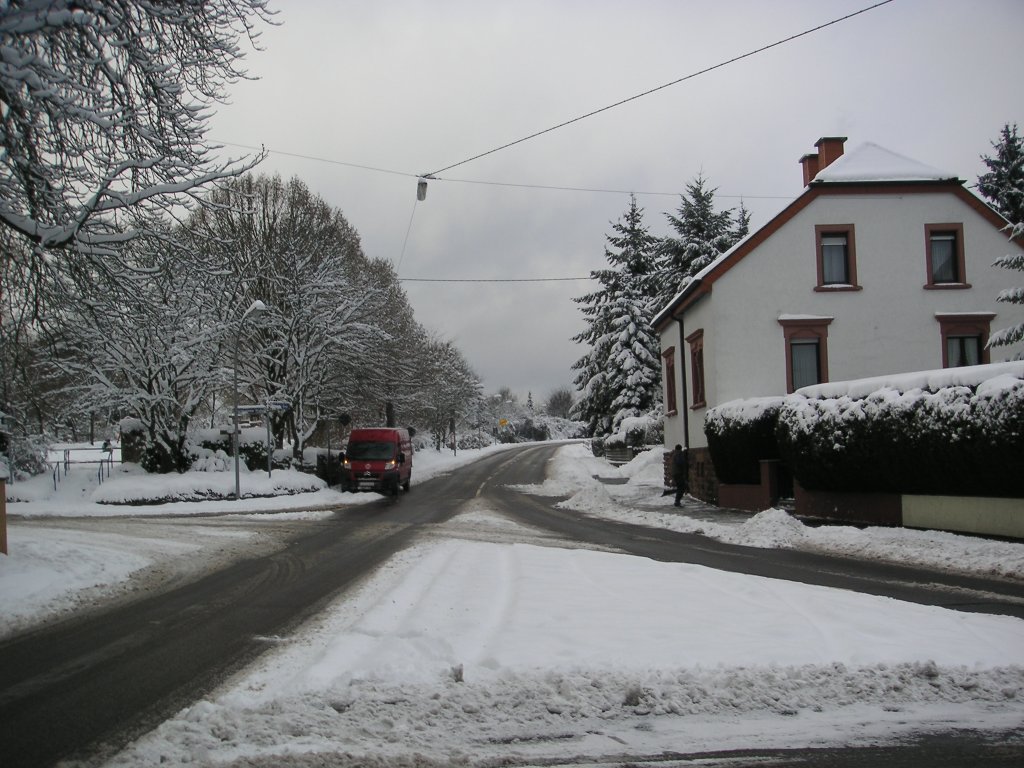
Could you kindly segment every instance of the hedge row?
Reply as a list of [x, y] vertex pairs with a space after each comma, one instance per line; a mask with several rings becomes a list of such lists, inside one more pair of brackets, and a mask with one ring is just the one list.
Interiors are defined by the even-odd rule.
[[847, 396], [817, 399], [794, 394], [775, 404], [743, 408], [742, 418], [728, 417], [737, 406], [724, 406], [706, 420], [709, 447], [718, 477], [724, 482], [757, 482], [757, 459], [780, 457], [803, 487], [816, 490], [920, 494], [1024, 497], [1024, 380], [1003, 376], [977, 386], [949, 386], [930, 391], [882, 388], [860, 399]]
[[710, 410], [705, 419], [705, 432], [716, 475], [721, 482], [732, 484], [757, 484], [760, 480], [759, 460], [780, 458], [778, 444], [775, 433], [778, 417], [783, 401], [781, 397], [753, 399], [728, 403]]

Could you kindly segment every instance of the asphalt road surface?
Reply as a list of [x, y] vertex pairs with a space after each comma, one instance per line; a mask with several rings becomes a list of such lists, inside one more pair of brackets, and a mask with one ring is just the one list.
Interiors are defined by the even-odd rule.
[[[702, 537], [594, 519], [553, 508], [557, 500], [529, 497], [504, 486], [539, 483], [555, 446], [534, 446], [489, 456], [448, 476], [417, 485], [398, 500], [376, 499], [365, 505], [341, 508], [329, 519], [290, 526], [286, 546], [272, 554], [239, 561], [183, 585], [0, 641], [0, 764], [6, 768], [50, 766], [64, 759], [93, 765], [213, 689], [228, 676], [256, 658], [266, 647], [265, 638], [286, 634], [428, 529], [453, 517], [465, 503], [481, 497], [504, 514], [567, 539], [664, 561], [689, 562], [726, 570], [843, 588], [963, 610], [1024, 616], [1024, 586], [1006, 581], [954, 576], [905, 567], [777, 550], [760, 550], [721, 544]], [[1019, 734], [985, 734], [954, 732], [902, 747], [650, 756], [651, 763], [794, 766], [1024, 765], [1024, 745]]]

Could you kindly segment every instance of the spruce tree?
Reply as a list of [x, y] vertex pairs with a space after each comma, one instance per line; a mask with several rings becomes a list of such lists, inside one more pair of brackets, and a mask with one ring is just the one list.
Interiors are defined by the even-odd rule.
[[[622, 331], [620, 319], [626, 312], [621, 302], [623, 296], [637, 297], [635, 302], [644, 316], [637, 316], [637, 324], [647, 328], [651, 319], [651, 297], [658, 293], [654, 278], [654, 254], [658, 240], [650, 234], [643, 222], [643, 209], [638, 206], [635, 197], [631, 195], [629, 206], [623, 218], [613, 225], [613, 233], [606, 236], [605, 258], [610, 266], [604, 269], [592, 271], [591, 276], [600, 286], [594, 291], [573, 300], [581, 306], [588, 327], [572, 339], [587, 346], [587, 352], [571, 367], [577, 372], [573, 381], [580, 394], [573, 411], [575, 417], [586, 422], [592, 437], [612, 432], [613, 421], [624, 380], [614, 369], [613, 348]], [[655, 377], [660, 376], [660, 368], [655, 366]]]
[[610, 341], [608, 348], [607, 387], [614, 396], [611, 402], [611, 432], [618, 432], [625, 418], [640, 416], [652, 410], [659, 403], [661, 374], [660, 363], [660, 342], [651, 325], [651, 299], [643, 294], [636, 282], [626, 281], [621, 289], [613, 291], [609, 297]]
[[658, 305], [664, 305], [698, 273], [748, 233], [750, 215], [742, 205], [737, 213], [732, 208], [716, 212], [714, 196], [717, 189], [708, 188], [706, 179], [699, 176], [687, 186], [687, 191], [681, 197], [680, 206], [676, 214], [666, 214], [673, 233], [661, 241], [658, 251], [657, 281], [660, 287]]
[[978, 177], [978, 190], [989, 203], [1013, 225], [1024, 224], [1024, 139], [1018, 135], [1016, 125], [1005, 124], [1001, 132], [1000, 140], [991, 143], [996, 152], [994, 157], [981, 156], [989, 171]]
[[[1011, 245], [1018, 245], [1024, 237], [1024, 141], [1018, 134], [1016, 125], [1005, 124], [1002, 130], [999, 141], [991, 143], [996, 152], [995, 157], [981, 156], [990, 171], [978, 177], [978, 190], [1010, 223], [1008, 229]], [[992, 334], [989, 341], [989, 347], [1011, 346], [1024, 341], [1024, 321], [1000, 330]], [[1024, 272], [1024, 253], [1016, 252], [1001, 257], [994, 262], [994, 266]], [[1017, 286], [1001, 290], [996, 301], [1014, 304], [1024, 304], [1024, 287]], [[1024, 359], [1024, 350], [1016, 354], [1016, 359]]]

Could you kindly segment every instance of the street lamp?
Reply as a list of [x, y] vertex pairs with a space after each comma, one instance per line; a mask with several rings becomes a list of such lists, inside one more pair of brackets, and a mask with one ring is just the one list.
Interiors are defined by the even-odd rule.
[[233, 366], [233, 380], [234, 398], [233, 421], [233, 441], [235, 488], [235, 499], [240, 501], [239, 436], [239, 413], [238, 402], [239, 398], [238, 375], [238, 356], [240, 344], [240, 339], [245, 320], [252, 313], [266, 311], [268, 307], [259, 299], [253, 301], [240, 318], [234, 349]]

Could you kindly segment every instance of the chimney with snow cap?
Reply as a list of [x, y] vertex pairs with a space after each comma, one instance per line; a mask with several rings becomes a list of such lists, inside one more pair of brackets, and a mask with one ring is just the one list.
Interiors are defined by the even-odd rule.
[[821, 137], [815, 145], [819, 152], [805, 155], [799, 160], [803, 168], [803, 178], [805, 187], [809, 184], [821, 170], [823, 170], [844, 154], [844, 143], [848, 137]]

